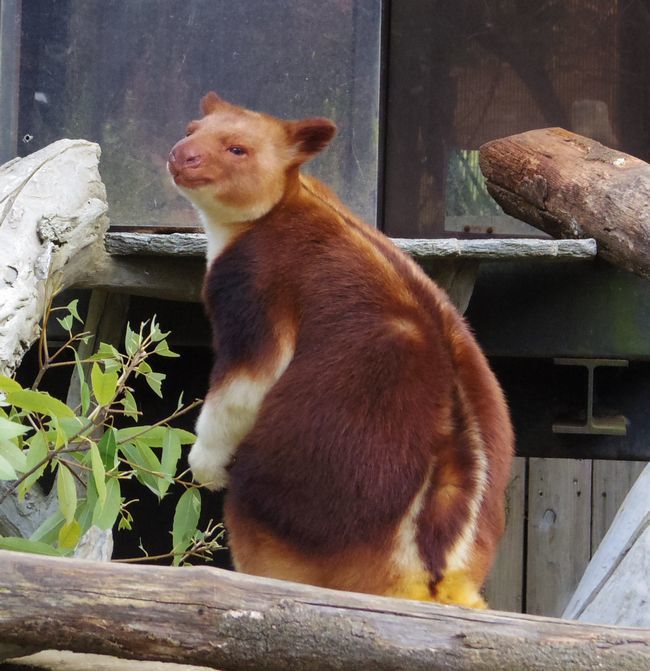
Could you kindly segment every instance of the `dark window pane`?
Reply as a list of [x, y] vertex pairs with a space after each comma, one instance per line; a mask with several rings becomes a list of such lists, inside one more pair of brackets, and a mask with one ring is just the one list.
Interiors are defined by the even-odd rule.
[[99, 142], [103, 151], [101, 171], [107, 185], [112, 223], [123, 225], [194, 225], [193, 214], [171, 185], [165, 173], [166, 152], [183, 133], [187, 121], [198, 116], [198, 99], [212, 88], [228, 100], [287, 118], [321, 115], [333, 118], [341, 130], [332, 147], [314, 162], [313, 171], [328, 182], [352, 207], [374, 222], [377, 176], [380, 1], [358, 2], [351, 0], [302, 0], [294, 2], [203, 0], [31, 0], [23, 3], [19, 152], [26, 154], [61, 137], [81, 137]]
[[477, 161], [477, 149], [486, 141], [536, 128], [561, 126], [645, 159], [650, 159], [650, 124], [647, 113], [650, 91], [650, 63], [646, 57], [650, 32], [650, 11], [646, 0], [460, 0], [453, 2], [414, 0], [392, 5], [389, 65], [386, 188], [386, 229], [393, 234], [413, 236], [457, 235], [464, 232], [506, 234], [539, 232], [501, 214], [483, 188]]

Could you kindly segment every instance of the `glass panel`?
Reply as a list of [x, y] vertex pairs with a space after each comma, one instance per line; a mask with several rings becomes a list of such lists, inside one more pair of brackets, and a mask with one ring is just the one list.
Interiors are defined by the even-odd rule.
[[501, 214], [484, 190], [476, 156], [480, 146], [490, 140], [536, 128], [561, 126], [645, 159], [650, 160], [650, 123], [647, 112], [650, 95], [650, 63], [647, 57], [650, 16], [647, 0], [459, 0], [453, 3], [417, 0], [392, 4], [387, 139], [386, 210], [387, 228], [392, 234], [440, 236], [467, 232], [484, 234], [541, 233]]
[[178, 0], [31, 0], [23, 3], [19, 151], [26, 154], [61, 137], [82, 137], [99, 142], [103, 152], [100, 169], [108, 190], [111, 220], [114, 225], [195, 225], [196, 220], [184, 200], [173, 189], [165, 171], [166, 156], [173, 143], [182, 136], [187, 121], [198, 116], [198, 99], [212, 88], [227, 100], [286, 118], [325, 115], [335, 120], [340, 131], [331, 148], [314, 162], [312, 169], [368, 220], [375, 220], [377, 179], [380, 0], [302, 0], [298, 2]]

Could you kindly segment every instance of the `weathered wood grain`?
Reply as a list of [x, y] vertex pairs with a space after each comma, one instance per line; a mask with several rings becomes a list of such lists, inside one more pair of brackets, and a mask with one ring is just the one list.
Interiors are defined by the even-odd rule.
[[650, 586], [647, 581], [650, 570], [650, 500], [647, 493], [650, 488], [650, 464], [641, 473], [618, 511], [610, 528], [593, 557], [564, 613], [565, 617], [578, 618], [586, 621], [640, 623], [644, 626], [650, 626]]
[[[106, 194], [98, 169], [100, 150], [98, 145], [82, 140], [60, 140], [22, 159], [14, 159], [0, 168], [0, 374], [11, 374], [19, 365], [25, 353], [40, 334], [40, 325], [46, 303], [51, 294], [74, 284], [99, 257], [103, 256], [103, 236], [108, 226]], [[45, 496], [36, 486], [22, 501], [13, 493], [4, 502], [0, 510], [0, 534], [29, 536], [51, 513], [56, 501], [54, 496]], [[0, 484], [0, 497], [7, 491], [11, 484], [3, 480]]]
[[525, 534], [526, 458], [516, 457], [513, 463], [511, 478], [506, 494], [506, 530], [500, 543], [497, 556], [486, 586], [486, 596], [489, 606], [494, 609], [512, 612], [522, 612], [523, 608]]
[[593, 140], [558, 128], [531, 131], [492, 141], [482, 146], [480, 152], [480, 165], [490, 193], [506, 212], [556, 237], [563, 238], [594, 238], [598, 242], [598, 254], [612, 263], [645, 277], [650, 276], [650, 165], [630, 155], [608, 148]]
[[229, 671], [319, 671], [323, 670], [356, 671], [360, 669], [430, 671], [514, 669], [543, 670], [650, 670], [650, 630], [603, 627], [530, 616], [515, 616], [494, 611], [477, 611], [327, 590], [202, 567], [183, 569], [149, 566], [130, 566], [23, 555], [4, 551], [0, 553], [0, 653], [11, 646], [64, 649], [114, 655], [119, 657], [200, 664]]
[[[483, 260], [503, 260], [529, 258], [545, 259], [582, 260], [593, 258], [596, 254], [596, 242], [592, 240], [493, 239], [468, 240], [451, 238], [443, 239], [404, 239], [396, 238], [392, 241], [402, 250], [410, 254], [417, 260], [448, 258], [465, 258]], [[109, 254], [116, 256], [145, 256], [206, 257], [206, 242], [205, 235], [201, 233], [176, 233], [117, 232], [109, 231], [106, 236], [106, 249]]]
[[591, 555], [595, 553], [610, 527], [619, 509], [636, 480], [646, 466], [646, 462], [594, 460], [592, 472], [592, 511], [591, 534]]
[[591, 484], [591, 462], [587, 460], [549, 459], [532, 458], [529, 462], [527, 571], [527, 593], [526, 610], [530, 613], [558, 616], [562, 613], [577, 585], [590, 559]]

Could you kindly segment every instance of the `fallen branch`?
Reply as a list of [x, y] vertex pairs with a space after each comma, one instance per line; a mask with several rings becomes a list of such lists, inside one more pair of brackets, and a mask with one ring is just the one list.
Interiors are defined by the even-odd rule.
[[608, 148], [593, 140], [558, 128], [551, 128], [526, 132], [487, 143], [480, 149], [480, 167], [487, 181], [488, 191], [506, 212], [558, 238], [595, 238], [598, 244], [598, 254], [608, 261], [645, 277], [650, 277], [650, 165], [630, 155]]
[[249, 576], [206, 567], [178, 569], [150, 566], [129, 566], [0, 552], [0, 654], [23, 649], [61, 649], [106, 654], [125, 658], [180, 662], [228, 670], [357, 671], [361, 669], [428, 671], [515, 669], [542, 670], [561, 669], [639, 671], [650, 669], [650, 630], [597, 626], [548, 618], [478, 611], [334, 591]]

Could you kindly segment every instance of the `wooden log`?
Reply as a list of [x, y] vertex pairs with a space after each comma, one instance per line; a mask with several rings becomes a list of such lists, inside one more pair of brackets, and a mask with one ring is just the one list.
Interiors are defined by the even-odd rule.
[[[11, 374], [19, 364], [27, 350], [40, 334], [40, 323], [48, 295], [72, 285], [103, 255], [103, 236], [108, 226], [106, 194], [98, 169], [100, 151], [98, 145], [82, 140], [61, 140], [25, 158], [13, 160], [0, 167], [0, 325], [0, 374]], [[54, 496], [46, 497], [36, 488], [21, 502], [15, 494], [5, 500], [0, 508], [0, 534], [28, 536], [50, 515], [56, 502]], [[3, 481], [0, 485], [0, 498], [10, 484]]]
[[531, 131], [492, 141], [482, 146], [480, 152], [480, 165], [490, 193], [506, 212], [558, 238], [596, 238], [599, 255], [610, 262], [645, 277], [650, 277], [650, 165], [630, 155], [608, 148], [593, 140], [558, 128]]
[[73, 284], [93, 260], [93, 256], [101, 254], [103, 237], [108, 225], [105, 189], [98, 172], [99, 145], [82, 140], [61, 140], [27, 157], [11, 161], [0, 168], [0, 325], [0, 373], [10, 374], [20, 362], [25, 352], [39, 335], [41, 321], [48, 291], [61, 290]]
[[614, 628], [533, 616], [519, 616], [493, 611], [474, 611], [461, 608], [333, 591], [202, 567], [180, 569], [152, 566], [131, 566], [43, 557], [2, 551], [0, 555], [0, 654], [12, 654], [18, 647], [63, 649], [112, 655], [125, 658], [192, 663], [225, 670], [356, 671], [360, 669], [426, 671], [521, 669], [540, 671], [553, 669], [639, 671], [650, 669], [650, 630]]

